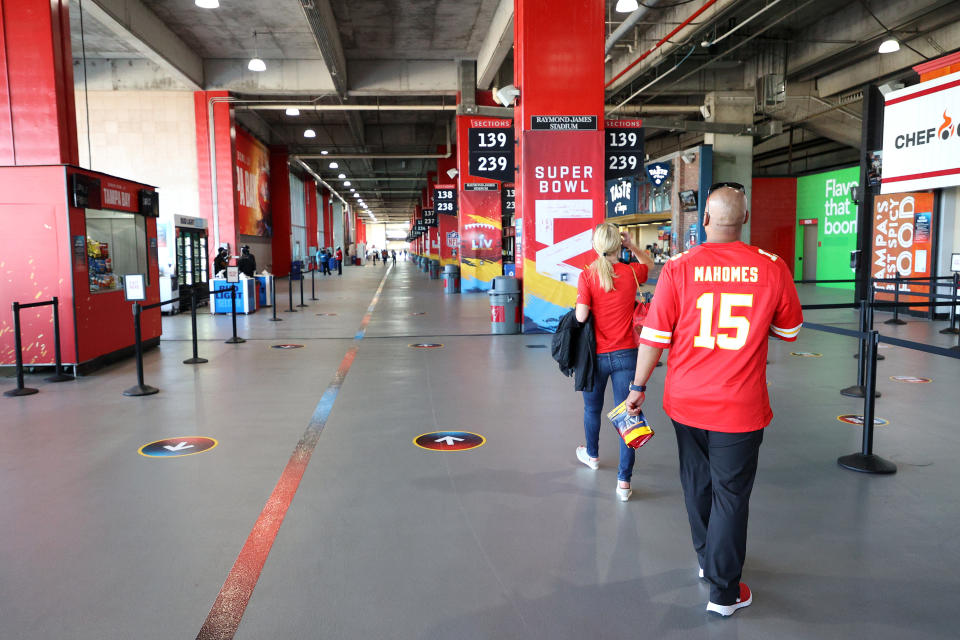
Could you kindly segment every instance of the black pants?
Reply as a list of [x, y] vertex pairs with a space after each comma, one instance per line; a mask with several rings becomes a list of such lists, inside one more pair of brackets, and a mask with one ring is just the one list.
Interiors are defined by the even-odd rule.
[[722, 605], [733, 605], [739, 596], [739, 586], [746, 548], [749, 501], [757, 469], [759, 448], [763, 438], [763, 430], [741, 433], [725, 433], [694, 428], [673, 421], [678, 444], [681, 482], [695, 550], [705, 577], [711, 585], [710, 602]]

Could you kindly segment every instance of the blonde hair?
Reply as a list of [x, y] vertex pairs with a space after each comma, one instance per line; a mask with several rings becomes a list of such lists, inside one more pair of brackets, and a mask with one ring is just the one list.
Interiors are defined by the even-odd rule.
[[613, 278], [618, 277], [614, 271], [612, 263], [604, 256], [617, 254], [621, 247], [621, 235], [618, 227], [611, 223], [602, 223], [596, 227], [593, 236], [593, 248], [599, 257], [589, 266], [597, 275], [600, 285], [606, 293], [614, 288]]

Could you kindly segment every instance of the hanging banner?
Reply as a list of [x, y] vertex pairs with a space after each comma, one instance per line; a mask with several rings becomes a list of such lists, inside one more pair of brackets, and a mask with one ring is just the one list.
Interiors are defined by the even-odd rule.
[[628, 177], [639, 177], [643, 172], [645, 156], [644, 143], [644, 131], [642, 127], [642, 120], [605, 120], [605, 177], [607, 181]]
[[422, 209], [423, 219], [423, 223], [426, 227], [431, 228], [437, 228], [437, 216], [434, 209]]
[[470, 118], [468, 133], [468, 172], [470, 176], [501, 181], [513, 181], [515, 173], [514, 154], [515, 149], [512, 119]]
[[881, 187], [881, 194], [947, 187], [960, 185], [960, 71], [886, 94], [885, 98]]
[[[873, 278], [918, 277], [930, 277], [932, 273], [934, 218], [934, 194], [930, 192], [877, 195], [874, 201], [872, 266], [871, 273]], [[929, 285], [908, 281], [900, 284], [900, 299], [910, 301], [925, 301], [929, 294]], [[893, 300], [897, 283], [876, 283], [877, 300]]]
[[434, 209], [438, 215], [457, 215], [458, 210], [457, 203], [457, 188], [455, 184], [438, 184], [434, 186], [433, 200], [434, 202]]
[[485, 291], [490, 289], [493, 278], [502, 275], [501, 257], [502, 253], [501, 240], [502, 231], [500, 205], [500, 194], [497, 183], [469, 183], [462, 186], [459, 233], [461, 254], [461, 286], [463, 291]]
[[670, 169], [671, 167], [669, 163], [658, 162], [647, 165], [646, 170], [649, 179], [654, 185], [659, 186], [670, 177]]
[[630, 178], [607, 181], [606, 196], [606, 214], [608, 218], [618, 216], [629, 215], [637, 213], [638, 201], [638, 197], [637, 180]]
[[603, 194], [604, 190], [602, 131], [579, 131], [549, 132], [529, 131], [523, 133], [524, 173], [521, 185], [524, 210], [528, 212], [523, 221], [524, 332], [553, 332], [562, 316], [574, 306], [579, 275], [584, 266], [595, 258], [592, 248], [592, 229], [604, 220]]
[[236, 128], [235, 155], [236, 181], [238, 196], [237, 228], [240, 235], [270, 236], [272, 232], [269, 186], [269, 153], [266, 147], [243, 129]]

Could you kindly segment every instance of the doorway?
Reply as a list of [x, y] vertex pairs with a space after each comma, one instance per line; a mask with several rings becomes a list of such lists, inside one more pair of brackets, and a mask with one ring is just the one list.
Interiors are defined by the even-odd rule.
[[802, 280], [816, 280], [817, 274], [818, 227], [815, 225], [803, 225], [803, 231], [802, 276]]

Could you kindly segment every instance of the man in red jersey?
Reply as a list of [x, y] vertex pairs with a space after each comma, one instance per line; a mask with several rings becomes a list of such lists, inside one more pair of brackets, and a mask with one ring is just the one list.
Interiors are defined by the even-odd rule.
[[745, 556], [749, 498], [754, 484], [763, 429], [772, 418], [766, 384], [767, 337], [771, 336], [792, 342], [802, 326], [802, 312], [790, 270], [781, 258], [740, 241], [741, 230], [749, 215], [743, 185], [723, 182], [710, 188], [704, 213], [707, 242], [673, 258], [664, 265], [639, 341], [637, 366], [627, 405], [632, 414], [638, 413], [644, 400], [645, 385], [664, 348], [671, 348], [662, 406], [674, 423], [678, 445], [681, 481], [694, 545], [703, 577], [712, 585], [707, 611], [727, 616], [752, 603], [751, 591], [740, 579]]

